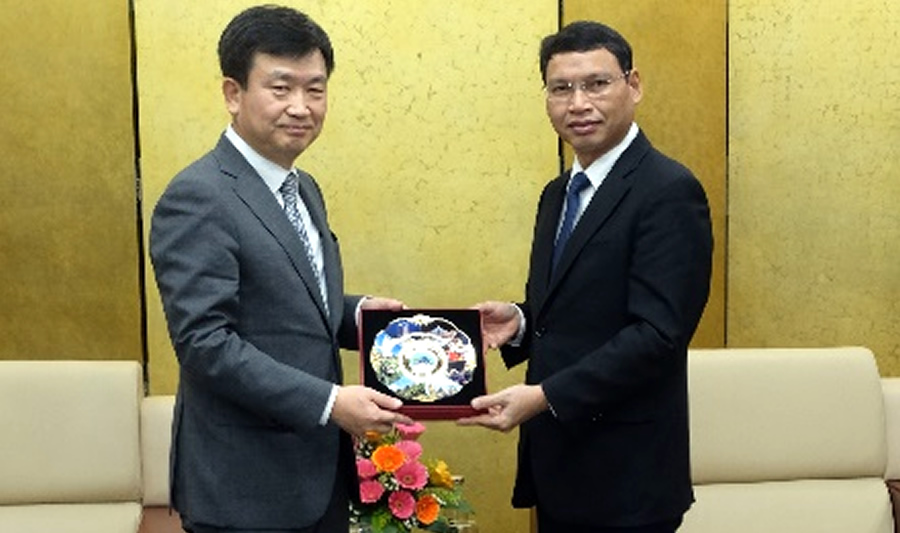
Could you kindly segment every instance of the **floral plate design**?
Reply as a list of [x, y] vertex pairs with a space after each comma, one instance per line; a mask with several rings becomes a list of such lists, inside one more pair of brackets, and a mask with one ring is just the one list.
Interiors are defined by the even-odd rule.
[[472, 380], [478, 363], [476, 353], [470, 338], [449, 320], [422, 314], [395, 319], [376, 334], [370, 354], [370, 363], [379, 381], [396, 395], [404, 399], [425, 402], [432, 402], [455, 395]]

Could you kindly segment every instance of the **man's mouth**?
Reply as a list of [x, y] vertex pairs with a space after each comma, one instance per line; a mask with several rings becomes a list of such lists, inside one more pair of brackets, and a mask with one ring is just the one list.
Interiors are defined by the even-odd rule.
[[581, 120], [569, 123], [568, 127], [575, 133], [579, 135], [583, 135], [590, 134], [596, 131], [600, 127], [601, 122], [592, 120], [592, 121]]
[[296, 124], [286, 124], [281, 126], [289, 135], [303, 135], [312, 129], [312, 127], [308, 125]]

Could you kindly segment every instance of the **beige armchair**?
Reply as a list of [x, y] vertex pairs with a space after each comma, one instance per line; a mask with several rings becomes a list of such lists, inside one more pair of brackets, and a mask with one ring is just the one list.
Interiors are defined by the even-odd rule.
[[141, 517], [141, 472], [139, 434], [139, 406], [143, 396], [141, 368], [137, 362], [108, 361], [0, 361], [0, 494], [0, 531], [22, 533], [135, 533]]
[[695, 350], [689, 355], [693, 472], [697, 499], [679, 532], [689, 533], [891, 533], [894, 527], [890, 500], [884, 481], [887, 453], [884, 404], [881, 381], [872, 353], [865, 348], [848, 348]]

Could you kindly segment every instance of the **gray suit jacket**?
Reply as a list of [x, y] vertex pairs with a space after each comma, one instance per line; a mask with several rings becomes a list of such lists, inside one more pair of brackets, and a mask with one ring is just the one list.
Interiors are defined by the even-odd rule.
[[174, 419], [171, 459], [172, 505], [191, 522], [238, 528], [292, 529], [307, 526], [322, 516], [336, 483], [346, 480], [337, 470], [339, 453], [351, 454], [347, 437], [334, 424], [318, 425], [333, 384], [342, 382], [339, 347], [355, 348], [357, 340], [354, 313], [359, 297], [344, 295], [338, 242], [329, 229], [321, 191], [311, 177], [301, 172], [300, 193], [322, 237], [330, 316], [326, 314], [316, 281], [302, 244], [278, 202], [257, 173], [223, 135], [214, 149], [174, 177], [154, 210], [150, 235], [150, 252], [170, 334], [181, 369]]

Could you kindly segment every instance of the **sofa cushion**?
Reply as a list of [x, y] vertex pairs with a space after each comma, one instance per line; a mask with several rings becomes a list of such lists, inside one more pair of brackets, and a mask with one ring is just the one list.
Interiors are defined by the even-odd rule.
[[886, 431], [888, 447], [888, 456], [884, 478], [891, 480], [900, 480], [900, 377], [882, 378], [882, 385], [885, 407]]
[[168, 395], [150, 396], [143, 399], [141, 407], [141, 456], [143, 476], [143, 502], [145, 506], [169, 506], [169, 454], [171, 439], [171, 427], [173, 418], [174, 396]]
[[57, 504], [0, 506], [0, 531], [14, 533], [133, 533], [137, 531], [141, 517], [141, 505], [135, 501], [125, 503], [93, 504]]
[[[141, 366], [135, 361], [0, 361], [0, 432], [0, 505], [44, 503], [98, 503], [140, 501], [141, 485], [139, 438], [139, 402], [143, 395]], [[101, 507], [72, 508], [71, 513], [101, 513]], [[3, 513], [28, 513], [50, 508], [40, 507], [33, 510], [4, 508]], [[8, 529], [0, 527], [0, 531], [23, 531], [19, 529]], [[48, 515], [45, 520], [56, 520]]]
[[891, 506], [882, 480], [874, 478], [844, 480], [802, 480], [798, 481], [708, 485], [695, 487], [696, 502], [686, 515], [680, 533], [893, 533]]
[[695, 484], [835, 478], [883, 477], [886, 459], [884, 412], [880, 377], [872, 353], [863, 347], [810, 349], [728, 349], [692, 350], [689, 357], [692, 472]]

